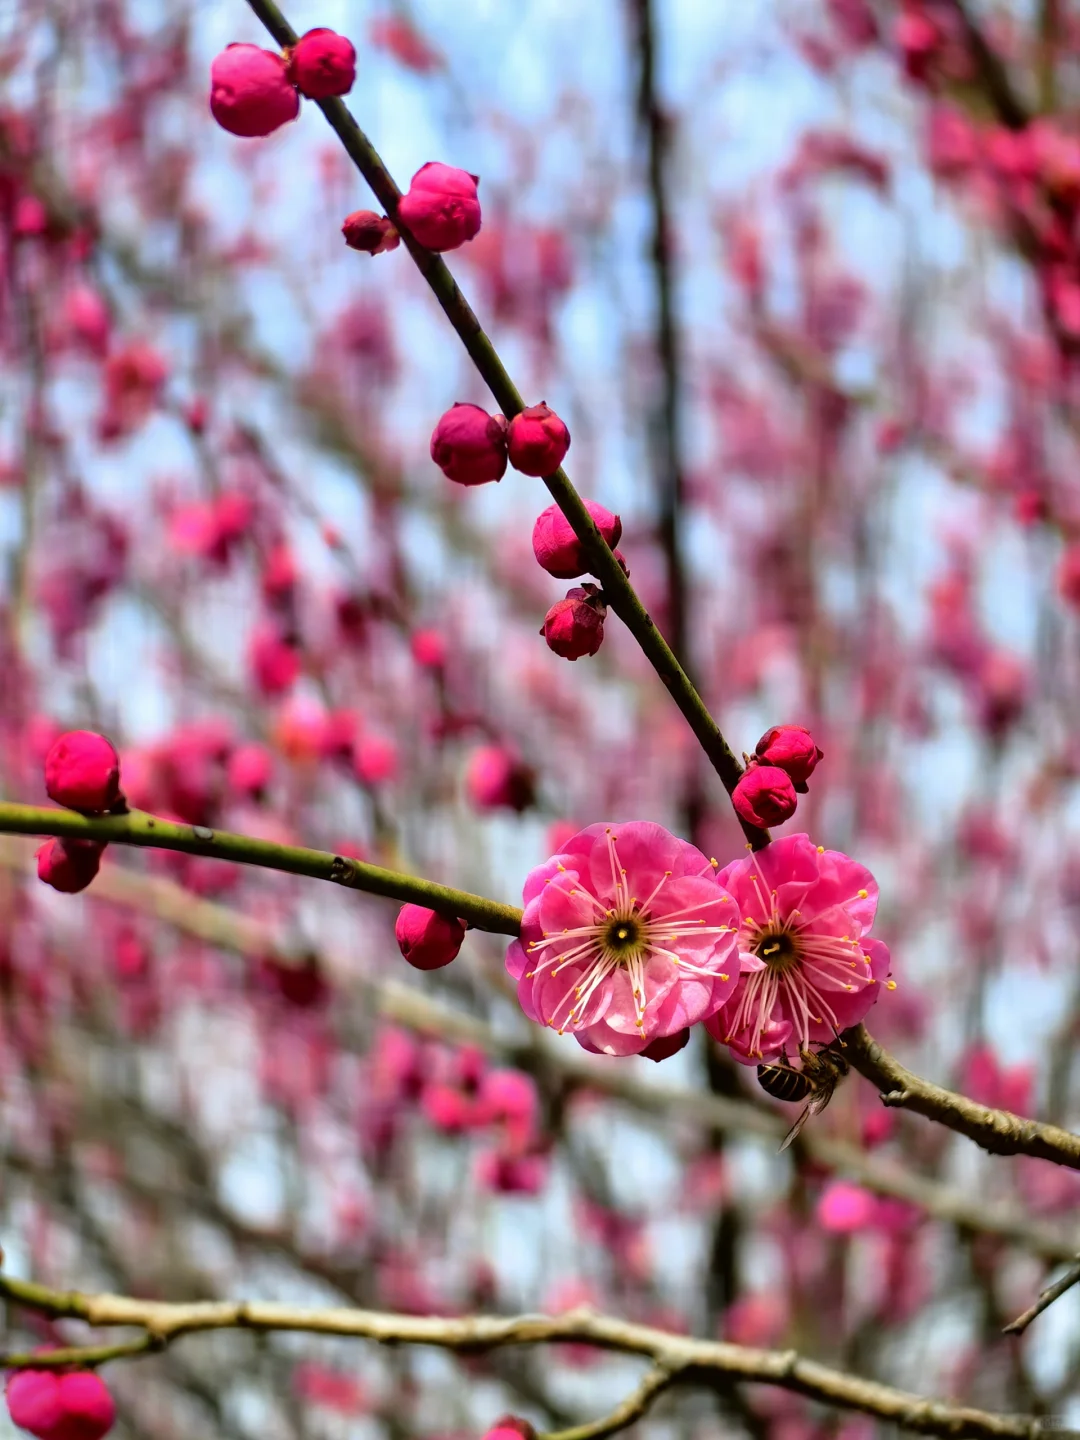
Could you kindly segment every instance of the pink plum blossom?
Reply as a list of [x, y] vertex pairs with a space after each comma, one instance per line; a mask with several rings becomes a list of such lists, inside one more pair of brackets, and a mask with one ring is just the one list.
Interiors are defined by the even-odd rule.
[[520, 936], [507, 950], [506, 967], [518, 984], [518, 999], [529, 1018], [563, 1032], [570, 1031], [585, 1049], [612, 1055], [638, 1054], [656, 1041], [716, 1014], [731, 998], [739, 978], [737, 905], [717, 880], [714, 865], [699, 850], [651, 822], [632, 822], [619, 825], [593, 824], [566, 842], [561, 852], [530, 873], [524, 888], [525, 911]]
[[889, 973], [890, 957], [886, 945], [868, 936], [876, 911], [878, 887], [869, 870], [846, 855], [815, 846], [805, 833], [784, 838], [725, 867], [717, 882], [732, 894], [742, 915], [739, 942], [742, 966], [736, 994], [722, 1012], [708, 1020], [709, 1033], [730, 1047], [733, 1057], [746, 1065], [775, 1061], [791, 1050], [833, 1041], [844, 1029], [861, 1021], [878, 997]]

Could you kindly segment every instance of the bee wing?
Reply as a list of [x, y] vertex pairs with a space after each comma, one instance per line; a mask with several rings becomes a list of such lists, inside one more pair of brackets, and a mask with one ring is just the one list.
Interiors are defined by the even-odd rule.
[[786, 1135], [779, 1148], [778, 1153], [783, 1153], [799, 1136], [809, 1119], [818, 1114], [827, 1106], [832, 1097], [833, 1086], [824, 1087], [812, 1096]]

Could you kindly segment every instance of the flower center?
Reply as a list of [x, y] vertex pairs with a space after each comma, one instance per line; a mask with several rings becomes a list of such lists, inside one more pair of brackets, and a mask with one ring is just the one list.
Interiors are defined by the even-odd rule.
[[791, 932], [767, 930], [758, 940], [754, 947], [754, 952], [770, 969], [779, 974], [785, 974], [797, 964], [799, 957], [799, 950]]
[[602, 943], [615, 959], [622, 961], [626, 960], [641, 946], [643, 938], [642, 926], [635, 915], [622, 915], [611, 919], [604, 932]]

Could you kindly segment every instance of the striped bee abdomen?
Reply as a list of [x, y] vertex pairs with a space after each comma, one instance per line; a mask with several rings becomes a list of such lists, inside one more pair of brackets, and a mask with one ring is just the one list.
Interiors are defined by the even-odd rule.
[[772, 1098], [787, 1102], [796, 1102], [804, 1100], [812, 1094], [816, 1085], [805, 1073], [787, 1065], [758, 1065], [757, 1070], [757, 1078], [762, 1089]]

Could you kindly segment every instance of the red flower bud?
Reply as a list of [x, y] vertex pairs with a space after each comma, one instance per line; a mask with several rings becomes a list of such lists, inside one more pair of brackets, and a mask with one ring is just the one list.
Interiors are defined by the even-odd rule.
[[807, 781], [824, 755], [809, 733], [804, 727], [793, 725], [774, 726], [764, 734], [757, 744], [755, 756], [762, 765], [779, 767], [789, 775], [798, 793], [807, 793]]
[[61, 735], [52, 746], [45, 759], [44, 771], [46, 790], [51, 799], [68, 808], [91, 814], [108, 811], [121, 799], [119, 758], [113, 746], [104, 736], [88, 731], [73, 731]]
[[86, 888], [96, 876], [100, 867], [100, 860], [105, 846], [103, 842], [89, 840], [52, 838], [36, 851], [38, 878], [62, 893], [77, 893]]
[[400, 236], [390, 220], [370, 210], [359, 210], [348, 215], [342, 225], [342, 233], [349, 248], [374, 256], [397, 248], [400, 243]]
[[551, 607], [540, 630], [551, 650], [559, 656], [571, 660], [596, 654], [603, 642], [606, 608], [595, 585], [571, 588], [565, 598]]
[[214, 118], [225, 130], [242, 137], [265, 136], [297, 117], [299, 110], [299, 96], [287, 77], [285, 63], [279, 55], [254, 45], [237, 43], [230, 45], [212, 61], [210, 108]]
[[232, 793], [247, 798], [256, 798], [262, 795], [270, 783], [273, 772], [273, 758], [269, 748], [256, 742], [249, 742], [238, 747], [229, 758], [227, 771], [228, 787]]
[[456, 403], [439, 421], [431, 437], [430, 450], [432, 458], [448, 478], [457, 483], [472, 486], [499, 480], [505, 472], [507, 461], [506, 433], [507, 423], [502, 415], [490, 415], [480, 407], [472, 404]]
[[372, 734], [363, 734], [356, 739], [353, 748], [354, 769], [357, 776], [364, 784], [373, 786], [385, 783], [394, 779], [398, 769], [398, 754], [396, 745], [389, 739]]
[[476, 809], [481, 811], [508, 808], [520, 813], [531, 806], [535, 797], [533, 772], [505, 747], [497, 745], [480, 746], [471, 754], [466, 771], [465, 786], [469, 800]]
[[502, 1417], [495, 1422], [494, 1426], [485, 1433], [484, 1440], [536, 1440], [536, 1431], [529, 1421], [510, 1415]]
[[427, 669], [440, 670], [446, 665], [447, 647], [445, 639], [439, 631], [432, 629], [416, 630], [411, 637], [410, 645], [413, 658], [417, 665]]
[[663, 1060], [668, 1058], [685, 1048], [689, 1040], [690, 1031], [688, 1026], [671, 1035], [660, 1037], [654, 1040], [638, 1053], [658, 1063]]
[[793, 782], [787, 772], [774, 766], [760, 766], [755, 764], [746, 770], [738, 782], [732, 796], [734, 808], [741, 818], [750, 823], [765, 828], [783, 823], [796, 811], [798, 801]]
[[1074, 541], [1064, 550], [1059, 563], [1056, 576], [1058, 592], [1066, 603], [1080, 610], [1080, 541]]
[[289, 81], [307, 98], [318, 100], [347, 94], [352, 88], [356, 73], [356, 53], [353, 45], [347, 38], [328, 28], [322, 27], [307, 31], [289, 51], [286, 73]]
[[399, 913], [395, 926], [395, 934], [400, 951], [407, 962], [415, 968], [426, 971], [441, 968], [454, 960], [459, 952], [466, 930], [465, 922], [457, 918], [449, 918], [434, 911], [415, 904], [405, 904]]
[[[589, 571], [584, 549], [566, 518], [556, 504], [542, 512], [535, 523], [532, 538], [534, 554], [539, 564], [550, 574], [558, 578], [575, 578]], [[604, 539], [613, 550], [618, 545], [622, 532], [621, 519], [595, 502], [586, 500], [585, 506]]]
[[508, 445], [510, 463], [514, 468], [527, 475], [539, 477], [551, 475], [559, 468], [570, 446], [570, 435], [565, 423], [544, 403], [524, 409], [509, 422]]
[[96, 1373], [83, 1371], [64, 1374], [50, 1371], [22, 1370], [12, 1376], [7, 1385], [7, 1403], [12, 1422], [43, 1440], [99, 1440], [108, 1432], [115, 1420], [115, 1406], [107, 1387]]
[[408, 193], [399, 202], [398, 215], [418, 242], [429, 250], [443, 252], [455, 249], [474, 237], [481, 229], [481, 210], [477, 194], [479, 178], [463, 170], [436, 162], [428, 162], [413, 176]]

